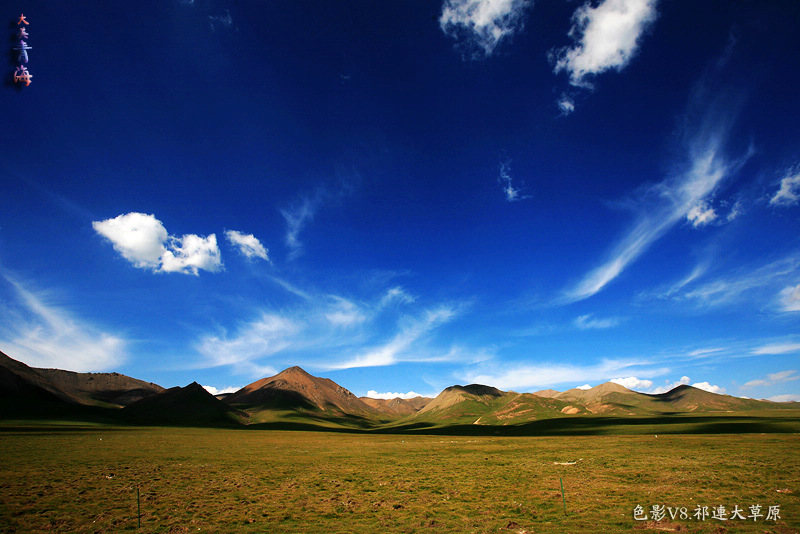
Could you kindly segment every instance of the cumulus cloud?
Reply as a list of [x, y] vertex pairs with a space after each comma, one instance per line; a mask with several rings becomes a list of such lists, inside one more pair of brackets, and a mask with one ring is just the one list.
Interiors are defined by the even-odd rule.
[[215, 272], [222, 268], [220, 253], [215, 234], [204, 237], [192, 234], [187, 234], [180, 238], [172, 237], [167, 244], [167, 248], [161, 259], [161, 270], [168, 272], [176, 272], [197, 275], [200, 269]]
[[771, 386], [776, 384], [800, 379], [800, 375], [797, 374], [797, 370], [788, 370], [775, 373], [768, 374], [766, 378], [762, 379], [751, 380], [742, 386], [744, 388], [758, 387]]
[[215, 395], [234, 393], [241, 389], [240, 387], [227, 387], [220, 389], [213, 386], [203, 385], [202, 387], [211, 394], [217, 396]]
[[724, 387], [716, 386], [718, 385], [713, 385], [706, 381], [703, 382], [700, 382], [692, 384], [692, 388], [693, 387], [713, 393], [720, 394], [725, 394], [726, 390]]
[[683, 376], [679, 381], [663, 386], [658, 387], [648, 392], [651, 394], [658, 394], [665, 393], [681, 385], [690, 385], [695, 388], [718, 394], [724, 394], [726, 391], [724, 387], [713, 385], [706, 381], [700, 382], [690, 383], [691, 381], [688, 376]]
[[502, 40], [507, 39], [522, 28], [525, 10], [532, 2], [525, 0], [445, 0], [442, 13], [439, 21], [442, 31], [449, 36], [457, 40], [465, 53], [465, 57], [476, 59], [491, 56], [497, 46]]
[[714, 208], [709, 206], [707, 202], [701, 202], [690, 209], [686, 216], [687, 220], [696, 228], [706, 225], [714, 221], [717, 217]]
[[800, 203], [800, 165], [788, 171], [786, 176], [781, 179], [778, 191], [774, 194], [770, 200], [770, 205], [779, 206], [791, 206]]
[[632, 376], [625, 378], [616, 378], [611, 380], [611, 382], [621, 385], [626, 388], [632, 390], [645, 390], [651, 388], [654, 383], [650, 380], [642, 380]]
[[188, 234], [181, 237], [170, 236], [161, 221], [153, 215], [133, 212], [102, 221], [94, 221], [92, 225], [95, 231], [110, 241], [115, 250], [136, 267], [161, 272], [177, 272], [197, 275], [200, 269], [215, 272], [223, 268], [215, 234], [204, 237], [193, 234]]
[[657, 17], [656, 0], [605, 0], [594, 7], [588, 1], [574, 12], [569, 35], [575, 43], [570, 47], [565, 47], [555, 53], [555, 72], [565, 71], [569, 73], [571, 85], [589, 87], [590, 83], [585, 80], [587, 76], [598, 74], [610, 69], [622, 70], [629, 62], [637, 50], [641, 35]]
[[575, 319], [574, 323], [577, 328], [585, 330], [588, 329], [604, 329], [611, 328], [618, 325], [620, 323], [620, 319], [614, 317], [602, 319], [594, 317], [590, 314], [580, 316]]
[[584, 390], [588, 390], [592, 388], [593, 387], [589, 384], [583, 384], [585, 385], [578, 386], [574, 389]]
[[13, 296], [4, 303], [4, 318], [0, 327], [0, 347], [10, 356], [34, 367], [57, 368], [79, 372], [96, 372], [113, 370], [126, 360], [125, 342], [122, 338], [103, 331], [73, 316], [67, 311], [49, 302], [46, 295], [28, 290], [20, 283], [4, 275], [4, 278], [13, 290]]
[[671, 383], [667, 380], [666, 385], [657, 387], [647, 393], [654, 394], [658, 394], [665, 393], [681, 385], [686, 385], [690, 383], [690, 378], [687, 376], [682, 376], [680, 380], [675, 382]]
[[247, 258], [251, 260], [259, 258], [269, 262], [268, 251], [256, 237], [252, 234], [245, 234], [233, 230], [229, 230], [225, 232], [226, 237], [230, 243], [238, 248], [239, 252]]
[[391, 400], [396, 398], [405, 399], [409, 399], [419, 397], [423, 396], [415, 392], [411, 391], [407, 393], [391, 393], [393, 392], [380, 393], [374, 390], [369, 390], [366, 396], [370, 398], [379, 399]]

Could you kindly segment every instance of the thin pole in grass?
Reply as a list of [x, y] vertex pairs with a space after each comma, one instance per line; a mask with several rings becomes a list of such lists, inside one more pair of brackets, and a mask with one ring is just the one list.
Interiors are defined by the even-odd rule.
[[140, 502], [140, 496], [139, 487], [138, 484], [136, 489], [137, 497], [137, 508], [138, 526], [139, 530], [141, 527], [141, 523]]
[[564, 506], [564, 511], [566, 517], [567, 514], [564, 492], [563, 484], [563, 480], [560, 476], [561, 489], [563, 506]]

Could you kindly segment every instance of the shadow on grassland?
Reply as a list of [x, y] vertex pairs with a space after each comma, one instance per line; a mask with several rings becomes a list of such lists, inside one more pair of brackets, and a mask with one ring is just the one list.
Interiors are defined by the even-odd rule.
[[381, 433], [473, 436], [477, 435], [530, 436], [599, 435], [684, 434], [759, 433], [781, 433], [800, 432], [800, 416], [787, 417], [740, 416], [724, 415], [669, 415], [642, 417], [594, 417], [586, 416], [570, 418], [556, 418], [515, 425], [479, 425], [467, 424], [440, 426], [429, 423], [419, 423], [375, 431]]

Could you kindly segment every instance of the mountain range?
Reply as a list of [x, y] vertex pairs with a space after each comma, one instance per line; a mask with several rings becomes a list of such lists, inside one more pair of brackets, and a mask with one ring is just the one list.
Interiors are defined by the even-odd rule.
[[780, 403], [715, 394], [683, 384], [664, 394], [643, 394], [610, 382], [587, 389], [573, 389], [563, 392], [544, 390], [533, 393], [518, 393], [478, 384], [449, 386], [434, 398], [388, 399], [360, 398], [330, 379], [313, 376], [299, 367], [291, 367], [274, 376], [260, 379], [229, 395], [215, 397], [195, 382], [184, 387], [166, 388], [117, 373], [78, 373], [56, 369], [32, 368], [0, 352], [0, 419], [16, 419], [28, 416], [85, 418], [89, 416], [136, 424], [203, 426], [229, 426], [313, 422], [318, 425], [370, 429], [424, 428], [470, 425], [500, 427], [530, 424], [537, 421], [586, 417], [622, 418], [696, 414], [722, 414], [752, 412], [775, 412], [800, 409], [800, 402]]

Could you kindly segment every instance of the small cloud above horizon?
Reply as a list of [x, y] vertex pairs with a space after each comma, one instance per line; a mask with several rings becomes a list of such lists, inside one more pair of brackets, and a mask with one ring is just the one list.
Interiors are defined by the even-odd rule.
[[213, 386], [203, 385], [202, 387], [211, 394], [216, 396], [217, 395], [233, 393], [239, 391], [242, 387], [227, 387], [220, 389]]
[[396, 398], [405, 399], [409, 399], [418, 397], [422, 397], [424, 396], [413, 391], [410, 391], [406, 393], [391, 393], [393, 392], [380, 393], [374, 390], [369, 390], [365, 396], [374, 399], [391, 400]]

